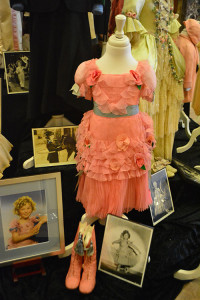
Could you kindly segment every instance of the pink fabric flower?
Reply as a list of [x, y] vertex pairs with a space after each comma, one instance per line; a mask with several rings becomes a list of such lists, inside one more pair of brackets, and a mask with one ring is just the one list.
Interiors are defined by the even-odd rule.
[[98, 79], [102, 73], [100, 70], [94, 70], [91, 72], [90, 73], [87, 79], [86, 80], [87, 84], [90, 86], [92, 86], [96, 84], [98, 80]]
[[91, 146], [90, 141], [87, 137], [84, 139], [84, 143], [85, 147], [90, 147]]
[[153, 147], [155, 144], [155, 140], [153, 135], [148, 135], [146, 139], [146, 143], [150, 146]]
[[117, 160], [115, 159], [111, 159], [110, 162], [110, 167], [113, 171], [117, 172], [120, 168], [120, 166]]
[[128, 147], [130, 143], [130, 139], [127, 135], [123, 134], [120, 134], [122, 135], [118, 135], [116, 139], [116, 144], [118, 148], [118, 151], [126, 151], [126, 150]]
[[130, 72], [134, 79], [136, 85], [140, 85], [138, 86], [142, 85], [142, 82], [140, 76], [136, 71], [132, 70], [130, 70]]
[[135, 12], [132, 12], [130, 11], [125, 14], [127, 17], [134, 18], [135, 19], [137, 15]]
[[145, 162], [144, 155], [141, 153], [136, 153], [135, 156], [135, 162], [139, 168], [141, 168], [145, 167]]

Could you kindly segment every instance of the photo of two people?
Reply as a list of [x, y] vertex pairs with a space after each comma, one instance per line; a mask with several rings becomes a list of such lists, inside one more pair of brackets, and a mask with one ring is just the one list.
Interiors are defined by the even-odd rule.
[[76, 140], [75, 133], [78, 126], [68, 126], [66, 127], [61, 127], [41, 128], [33, 129], [32, 131], [33, 147], [34, 151], [35, 167], [40, 167], [60, 165], [71, 164], [76, 164], [75, 158], [76, 150]]

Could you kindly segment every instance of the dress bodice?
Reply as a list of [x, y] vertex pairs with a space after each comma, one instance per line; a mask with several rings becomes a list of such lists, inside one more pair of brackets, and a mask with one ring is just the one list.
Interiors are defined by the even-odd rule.
[[127, 73], [121, 74], [103, 74], [96, 64], [96, 58], [82, 63], [78, 68], [75, 75], [75, 81], [78, 85], [80, 90], [80, 96], [82, 96], [89, 100], [94, 100], [97, 104], [101, 112], [106, 113], [112, 113], [118, 115], [123, 115], [127, 113], [126, 108], [131, 105], [135, 105], [139, 104], [140, 96], [148, 101], [153, 101], [153, 92], [155, 88], [156, 84], [156, 77], [154, 72], [152, 68], [147, 61], [139, 61], [136, 70], [131, 70]]
[[140, 21], [147, 31], [152, 32], [150, 33], [155, 33], [156, 29], [155, 20], [155, 14], [153, 10], [155, 6], [154, 5], [154, 1], [152, 0], [146, 0], [140, 15]]

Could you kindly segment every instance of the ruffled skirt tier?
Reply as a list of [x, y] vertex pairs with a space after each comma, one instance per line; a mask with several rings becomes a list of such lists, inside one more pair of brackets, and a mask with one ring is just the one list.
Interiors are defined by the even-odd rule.
[[109, 213], [119, 216], [133, 209], [142, 210], [147, 209], [152, 202], [148, 182], [148, 172], [151, 166], [151, 151], [155, 144], [153, 133], [153, 124], [151, 119], [146, 113], [139, 113], [132, 116], [116, 118], [108, 118], [95, 115], [92, 111], [85, 113], [77, 132], [77, 169], [80, 174], [77, 196], [77, 200], [82, 203], [88, 215], [103, 218]]

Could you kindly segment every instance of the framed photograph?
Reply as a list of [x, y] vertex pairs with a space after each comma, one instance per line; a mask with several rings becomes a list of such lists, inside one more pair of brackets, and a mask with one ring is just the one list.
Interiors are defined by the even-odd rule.
[[9, 94], [24, 93], [28, 93], [29, 91], [29, 79], [30, 57], [30, 51], [9, 51], [7, 52], [3, 52], [4, 60], [5, 72], [7, 88], [7, 93]]
[[174, 212], [174, 208], [171, 193], [166, 170], [165, 168], [155, 173], [151, 176], [151, 181], [150, 186], [151, 194], [153, 202], [151, 206], [150, 205], [150, 209], [153, 225], [155, 225], [167, 217]]
[[62, 201], [61, 180], [60, 172], [39, 175], [0, 180], [0, 264], [9, 263], [15, 261], [38, 257], [62, 254], [65, 250], [63, 218]]
[[34, 156], [35, 163], [35, 167], [46, 167], [59, 165], [76, 164], [75, 158], [76, 152], [76, 142], [75, 133], [78, 127], [79, 126], [67, 126], [63, 127], [56, 127], [40, 128], [36, 128], [32, 129], [32, 136]]
[[100, 258], [98, 269], [103, 272], [137, 286], [142, 287], [146, 266], [153, 232], [153, 228], [143, 225], [118, 217], [112, 215], [108, 215], [107, 218], [103, 241]]

